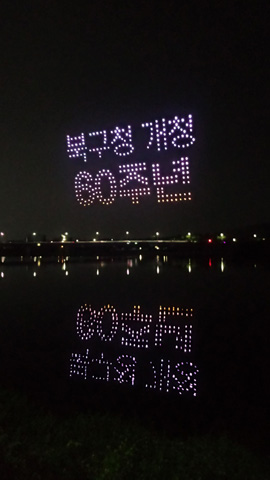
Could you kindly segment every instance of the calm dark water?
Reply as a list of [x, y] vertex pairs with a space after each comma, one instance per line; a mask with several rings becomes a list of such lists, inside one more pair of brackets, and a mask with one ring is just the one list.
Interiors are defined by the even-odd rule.
[[249, 438], [263, 446], [267, 437], [266, 415], [269, 402], [268, 388], [269, 384], [268, 346], [269, 322], [269, 268], [261, 264], [231, 264], [222, 259], [197, 261], [158, 257], [150, 260], [141, 257], [124, 260], [115, 259], [76, 263], [68, 259], [49, 264], [38, 259], [27, 265], [2, 262], [0, 282], [1, 308], [0, 335], [0, 372], [2, 385], [23, 391], [45, 405], [63, 411], [93, 409], [104, 412], [116, 412], [173, 432], [182, 427], [188, 433], [202, 429], [208, 432], [228, 430], [243, 438]]

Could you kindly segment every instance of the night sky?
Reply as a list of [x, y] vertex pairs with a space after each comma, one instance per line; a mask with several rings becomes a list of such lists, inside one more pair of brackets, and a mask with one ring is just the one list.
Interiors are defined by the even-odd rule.
[[[91, 238], [97, 230], [105, 237], [123, 237], [127, 229], [132, 236], [150, 236], [157, 231], [163, 236], [187, 231], [198, 232], [225, 231], [229, 228], [269, 222], [269, 135], [268, 128], [269, 88], [268, 19], [267, 2], [215, 1], [111, 2], [28, 1], [1, 2], [0, 15], [1, 61], [1, 123], [0, 230], [5, 232], [7, 239], [22, 239], [30, 232], [44, 233], [50, 238], [67, 231], [74, 237]], [[129, 125], [140, 127], [142, 122], [192, 113], [196, 141], [188, 152], [190, 163], [192, 201], [159, 205], [154, 197], [142, 199], [139, 205], [132, 205], [130, 199], [117, 199], [111, 207], [95, 203], [85, 208], [76, 201], [74, 189], [74, 176], [82, 167], [89, 170], [103, 167], [102, 160], [94, 159], [84, 165], [80, 159], [70, 159], [67, 153], [66, 135], [74, 135]], [[153, 150], [152, 161], [158, 161], [158, 153]], [[120, 162], [118, 157], [108, 161]]]

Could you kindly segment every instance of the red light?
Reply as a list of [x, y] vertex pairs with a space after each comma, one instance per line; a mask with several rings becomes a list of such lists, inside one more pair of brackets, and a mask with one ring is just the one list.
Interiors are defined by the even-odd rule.
[[209, 238], [208, 241], [208, 243], [212, 243], [212, 239]]

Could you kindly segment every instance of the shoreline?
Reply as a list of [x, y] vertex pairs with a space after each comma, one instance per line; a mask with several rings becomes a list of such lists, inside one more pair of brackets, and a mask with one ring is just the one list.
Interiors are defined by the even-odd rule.
[[21, 257], [21, 261], [26, 261], [36, 256], [48, 258], [55, 258], [67, 256], [73, 258], [90, 258], [114, 256], [119, 257], [142, 255], [151, 257], [159, 255], [172, 255], [176, 257], [209, 258], [221, 257], [233, 260], [255, 259], [262, 260], [269, 263], [270, 257], [270, 243], [268, 239], [264, 241], [244, 241], [220, 243], [220, 242], [210, 244], [204, 241], [196, 242], [192, 242], [180, 240], [117, 240], [83, 241], [75, 242], [71, 241], [63, 242], [56, 241], [44, 242], [14, 242], [0, 243], [0, 257]]

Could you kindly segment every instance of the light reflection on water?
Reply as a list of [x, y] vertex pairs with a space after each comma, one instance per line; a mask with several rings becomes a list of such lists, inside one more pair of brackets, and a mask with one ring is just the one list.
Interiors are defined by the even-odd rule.
[[[160, 306], [154, 311], [146, 314], [139, 304], [125, 312], [117, 311], [115, 307], [109, 304], [96, 308], [91, 305], [85, 304], [80, 307], [77, 313], [76, 333], [78, 337], [83, 343], [84, 348], [71, 354], [70, 363], [70, 377], [79, 376], [86, 380], [98, 380], [104, 382], [112, 382], [156, 390], [160, 392], [175, 392], [180, 395], [188, 393], [195, 397], [197, 393], [197, 383], [198, 367], [191, 361], [193, 325], [193, 309], [176, 306]], [[87, 346], [85, 351], [85, 342]]]
[[[130, 275], [133, 269], [142, 265], [144, 260], [147, 260], [147, 256], [145, 259], [141, 254], [137, 257], [126, 259], [128, 260], [116, 261], [124, 266], [125, 264], [125, 274]], [[39, 267], [48, 265], [49, 262], [41, 257], [33, 257], [26, 263], [22, 256], [20, 261], [23, 261], [27, 271], [31, 273], [31, 266], [38, 266]], [[99, 256], [96, 257], [96, 262], [88, 261], [89, 268], [94, 267], [96, 271], [96, 275], [100, 275], [102, 272], [102, 268], [111, 264], [112, 259], [108, 260], [104, 259], [101, 260]], [[171, 265], [184, 268], [190, 273], [196, 266], [196, 262], [189, 258], [187, 263], [185, 260], [173, 261]], [[155, 271], [158, 276], [162, 271], [161, 266], [168, 264], [168, 256], [160, 257], [158, 254], [155, 258], [156, 266]], [[68, 263], [70, 259], [69, 257], [58, 257], [57, 261], [58, 265], [60, 262], [61, 269], [67, 277], [70, 272], [66, 273]], [[221, 272], [224, 272], [225, 264], [223, 257], [219, 260], [216, 259], [212, 264], [212, 258], [208, 258], [208, 267], [215, 267], [219, 264]], [[1, 262], [4, 263], [7, 257], [1, 257]], [[4, 265], [10, 267], [9, 261]], [[35, 271], [33, 276], [37, 276], [37, 272]], [[12, 262], [12, 264], [16, 264], [16, 262]], [[73, 265], [75, 262], [71, 262]]]
[[[270, 401], [266, 385], [269, 325], [269, 269], [260, 262], [241, 265], [232, 264], [227, 258], [184, 259], [161, 255], [149, 259], [145, 254], [125, 259], [96, 257], [92, 262], [76, 262], [71, 258], [61, 257], [52, 264], [44, 258], [14, 264], [9, 258], [1, 259], [0, 293], [1, 299], [0, 340], [0, 382], [32, 392], [40, 391], [54, 401], [55, 396], [62, 396], [62, 402], [67, 401], [71, 388], [73, 397], [78, 390], [87, 400], [101, 387], [109, 392], [116, 388], [135, 399], [138, 391], [143, 395], [151, 395], [158, 401], [166, 396], [166, 401], [187, 402], [195, 410], [200, 402], [204, 402], [207, 419], [218, 411], [221, 419], [227, 411], [227, 418], [233, 418], [233, 411], [243, 417], [243, 423], [258, 422], [257, 416]], [[188, 317], [177, 313], [183, 310], [188, 312]]]
[[[189, 259], [176, 258], [165, 255], [161, 256], [156, 254], [155, 259], [155, 273], [158, 275], [162, 274], [164, 267], [173, 267], [185, 269], [189, 274], [200, 268], [205, 268], [217, 270], [218, 268], [222, 274], [227, 268], [227, 263], [223, 257], [219, 258], [206, 258], [202, 260], [187, 258]], [[137, 257], [135, 256], [125, 260], [117, 258], [101, 258], [97, 255], [95, 260], [88, 259], [82, 262], [88, 265], [90, 271], [93, 267], [97, 275], [102, 275], [103, 268], [114, 263], [116, 263], [123, 266], [125, 275], [131, 275], [133, 270], [139, 268], [143, 265], [153, 263], [154, 260], [140, 254]], [[20, 257], [20, 261], [8, 257], [2, 256], [0, 261], [3, 265], [3, 273], [2, 278], [4, 278], [10, 266], [14, 266], [19, 264], [33, 275], [34, 270], [37, 277], [37, 273], [34, 269], [37, 267], [46, 266], [55, 264], [56, 260], [43, 258], [42, 256], [37, 257], [37, 256], [27, 258], [25, 257]], [[57, 261], [66, 276], [70, 274], [70, 270], [67, 275], [66, 272], [69, 264], [74, 265], [81, 262], [75, 259], [72, 259], [68, 256], [64, 257], [58, 256]], [[246, 263], [244, 267], [251, 266], [257, 269], [257, 264], [251, 261], [250, 264]], [[235, 267], [231, 262], [230, 268]], [[263, 262], [261, 262], [259, 266], [263, 267]], [[31, 273], [31, 267], [33, 268]]]

